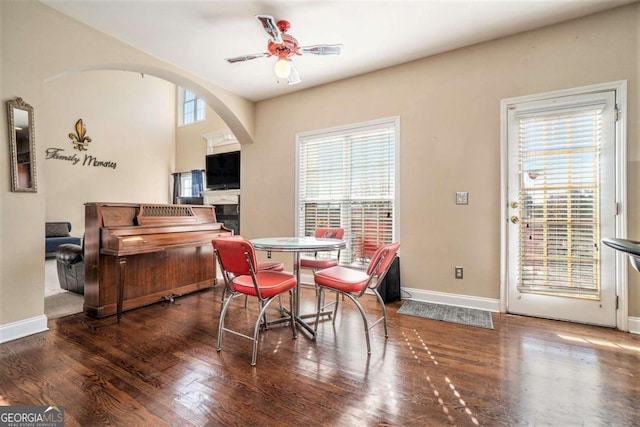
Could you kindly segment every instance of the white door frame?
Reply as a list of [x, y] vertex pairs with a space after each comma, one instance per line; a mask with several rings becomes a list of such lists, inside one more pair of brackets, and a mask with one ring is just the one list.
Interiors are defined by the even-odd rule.
[[[510, 98], [501, 100], [500, 108], [501, 128], [501, 184], [500, 199], [501, 205], [500, 214], [501, 228], [500, 287], [500, 311], [506, 314], [508, 297], [508, 261], [507, 257], [508, 243], [508, 160], [507, 152], [508, 142], [508, 132], [507, 128], [508, 118], [508, 106], [512, 104], [603, 91], [615, 91], [615, 101], [618, 112], [618, 116], [615, 125], [615, 187], [615, 199], [618, 204], [618, 214], [615, 219], [616, 237], [621, 238], [626, 238], [627, 209], [626, 186], [627, 181], [626, 166], [627, 129], [626, 122], [627, 98], [627, 80], [612, 82]], [[616, 293], [619, 302], [616, 317], [617, 329], [628, 332], [628, 313], [627, 256], [616, 250]]]

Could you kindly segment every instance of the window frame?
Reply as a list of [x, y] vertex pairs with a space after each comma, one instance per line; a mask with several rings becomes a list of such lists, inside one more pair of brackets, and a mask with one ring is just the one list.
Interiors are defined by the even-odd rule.
[[[360, 129], [364, 132], [368, 132], [377, 127], [389, 126], [393, 128], [394, 136], [394, 158], [393, 195], [391, 206], [393, 214], [391, 225], [391, 241], [397, 241], [400, 234], [400, 142], [400, 119], [398, 115], [365, 122], [362, 122], [341, 126], [297, 133], [296, 138], [295, 177], [295, 211], [294, 215], [295, 221], [295, 234], [299, 237], [301, 228], [304, 226], [304, 211], [299, 209], [302, 202], [300, 185], [301, 179], [301, 146], [305, 141], [314, 138], [322, 138], [330, 135], [349, 134]], [[347, 259], [349, 264], [358, 264], [358, 259], [350, 259], [350, 254], [347, 255], [348, 251], [345, 250], [341, 252], [341, 259]], [[341, 214], [340, 222], [345, 221], [345, 215]], [[352, 237], [350, 236], [344, 236], [349, 241]], [[363, 199], [352, 199], [355, 201], [360, 201]], [[348, 246], [349, 250], [352, 246]]]
[[[196, 94], [196, 93], [182, 87], [178, 87], [178, 125], [179, 127], [192, 125], [198, 123], [202, 122], [206, 120], [206, 103], [200, 98]], [[187, 102], [193, 102], [194, 106], [194, 121], [185, 122], [185, 117], [186, 93], [188, 92], [193, 95], [194, 99]], [[202, 111], [202, 117], [198, 118], [198, 111]], [[203, 105], [200, 110], [199, 105]]]

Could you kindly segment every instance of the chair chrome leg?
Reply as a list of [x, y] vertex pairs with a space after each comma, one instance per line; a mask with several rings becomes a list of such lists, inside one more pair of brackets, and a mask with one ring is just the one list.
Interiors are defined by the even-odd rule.
[[366, 316], [366, 314], [363, 308], [357, 300], [350, 294], [346, 293], [343, 295], [345, 295], [352, 300], [360, 312], [362, 317], [365, 331], [366, 342], [367, 346], [367, 354], [371, 354], [370, 338], [369, 333], [369, 329], [368, 320]]
[[282, 301], [282, 296], [280, 295], [278, 295], [279, 305], [279, 309], [281, 316], [282, 316], [285, 311], [284, 310], [283, 304]]
[[324, 287], [317, 286], [317, 306], [315, 322], [314, 327], [314, 339], [316, 338], [318, 326], [320, 318], [320, 314], [322, 310], [322, 303], [324, 291]]
[[377, 289], [373, 290], [376, 295], [377, 299], [381, 306], [382, 310], [382, 315], [384, 327], [385, 338], [388, 338], [388, 331], [387, 324], [386, 309], [384, 301], [381, 296], [378, 292]]
[[219, 323], [217, 342], [216, 349], [219, 353], [221, 349], [223, 339], [224, 321], [226, 314], [227, 310], [232, 299], [236, 296], [238, 296], [233, 294], [224, 301], [220, 316]]
[[[264, 325], [264, 329], [268, 331], [269, 327], [267, 320], [266, 313], [265, 311], [262, 316], [262, 320], [261, 324]], [[259, 310], [263, 310], [262, 309], [264, 305], [264, 301], [260, 301], [259, 299], [258, 303], [259, 307], [258, 305]]]
[[252, 358], [251, 362], [251, 366], [256, 366], [257, 352], [258, 338], [261, 322], [262, 324], [264, 314], [269, 304], [273, 299], [272, 297], [265, 300], [260, 303], [261, 308], [254, 327], [253, 342]]
[[[322, 297], [321, 308], [321, 312], [325, 313], [328, 308], [334, 306], [335, 306], [336, 302], [325, 303], [326, 301], [326, 297], [324, 293], [323, 293]], [[335, 317], [334, 314], [333, 309], [332, 311], [328, 313], [328, 318], [331, 319]], [[320, 289], [316, 289], [316, 296], [318, 296], [319, 290]], [[336, 301], [339, 297], [339, 295], [336, 291]], [[319, 288], [319, 286], [316, 287]], [[343, 299], [344, 301], [344, 296]]]
[[339, 294], [340, 296], [341, 292], [336, 292], [336, 300], [332, 318], [332, 324], [335, 325], [336, 318], [339, 305]]
[[[290, 311], [291, 321], [290, 321], [292, 329], [293, 334], [293, 338], [296, 339], [297, 337], [297, 332], [295, 320], [295, 316], [292, 308]], [[293, 292], [291, 289], [289, 292], [289, 297], [290, 307], [293, 307]]]

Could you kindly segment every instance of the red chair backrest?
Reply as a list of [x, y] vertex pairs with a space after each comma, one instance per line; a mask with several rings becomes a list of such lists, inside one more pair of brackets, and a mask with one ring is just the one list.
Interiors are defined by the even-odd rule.
[[[392, 261], [400, 246], [401, 243], [395, 242], [380, 247], [376, 250], [372, 257], [367, 270], [367, 275], [379, 275], [385, 272], [389, 268]], [[374, 273], [374, 268], [376, 268], [376, 264], [379, 262], [380, 258], [384, 258], [380, 264]]]
[[257, 264], [255, 250], [251, 242], [247, 240], [236, 238], [219, 238], [212, 241], [214, 249], [218, 252], [222, 266], [226, 272], [235, 276], [250, 275], [251, 273], [245, 254], [248, 254], [251, 263], [255, 270]]
[[329, 228], [325, 227], [316, 229], [315, 234], [315, 238], [327, 238], [342, 239], [344, 235], [344, 229], [340, 228]]

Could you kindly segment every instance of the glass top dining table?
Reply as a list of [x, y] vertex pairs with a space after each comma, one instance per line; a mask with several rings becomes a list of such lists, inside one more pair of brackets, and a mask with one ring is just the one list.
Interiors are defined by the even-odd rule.
[[252, 239], [251, 241], [256, 250], [264, 250], [278, 252], [303, 252], [326, 251], [342, 249], [346, 248], [346, 242], [340, 239], [324, 238], [318, 238], [306, 236], [304, 237], [276, 237]]
[[346, 248], [346, 241], [340, 239], [324, 238], [306, 237], [275, 237], [252, 239], [251, 242], [256, 250], [272, 252], [293, 252], [293, 264], [294, 274], [297, 280], [297, 285], [295, 289], [293, 307], [296, 323], [301, 326], [315, 338], [315, 333], [309, 324], [305, 322], [300, 314], [300, 298], [299, 294], [300, 280], [300, 273], [299, 262], [301, 253], [338, 250]]

